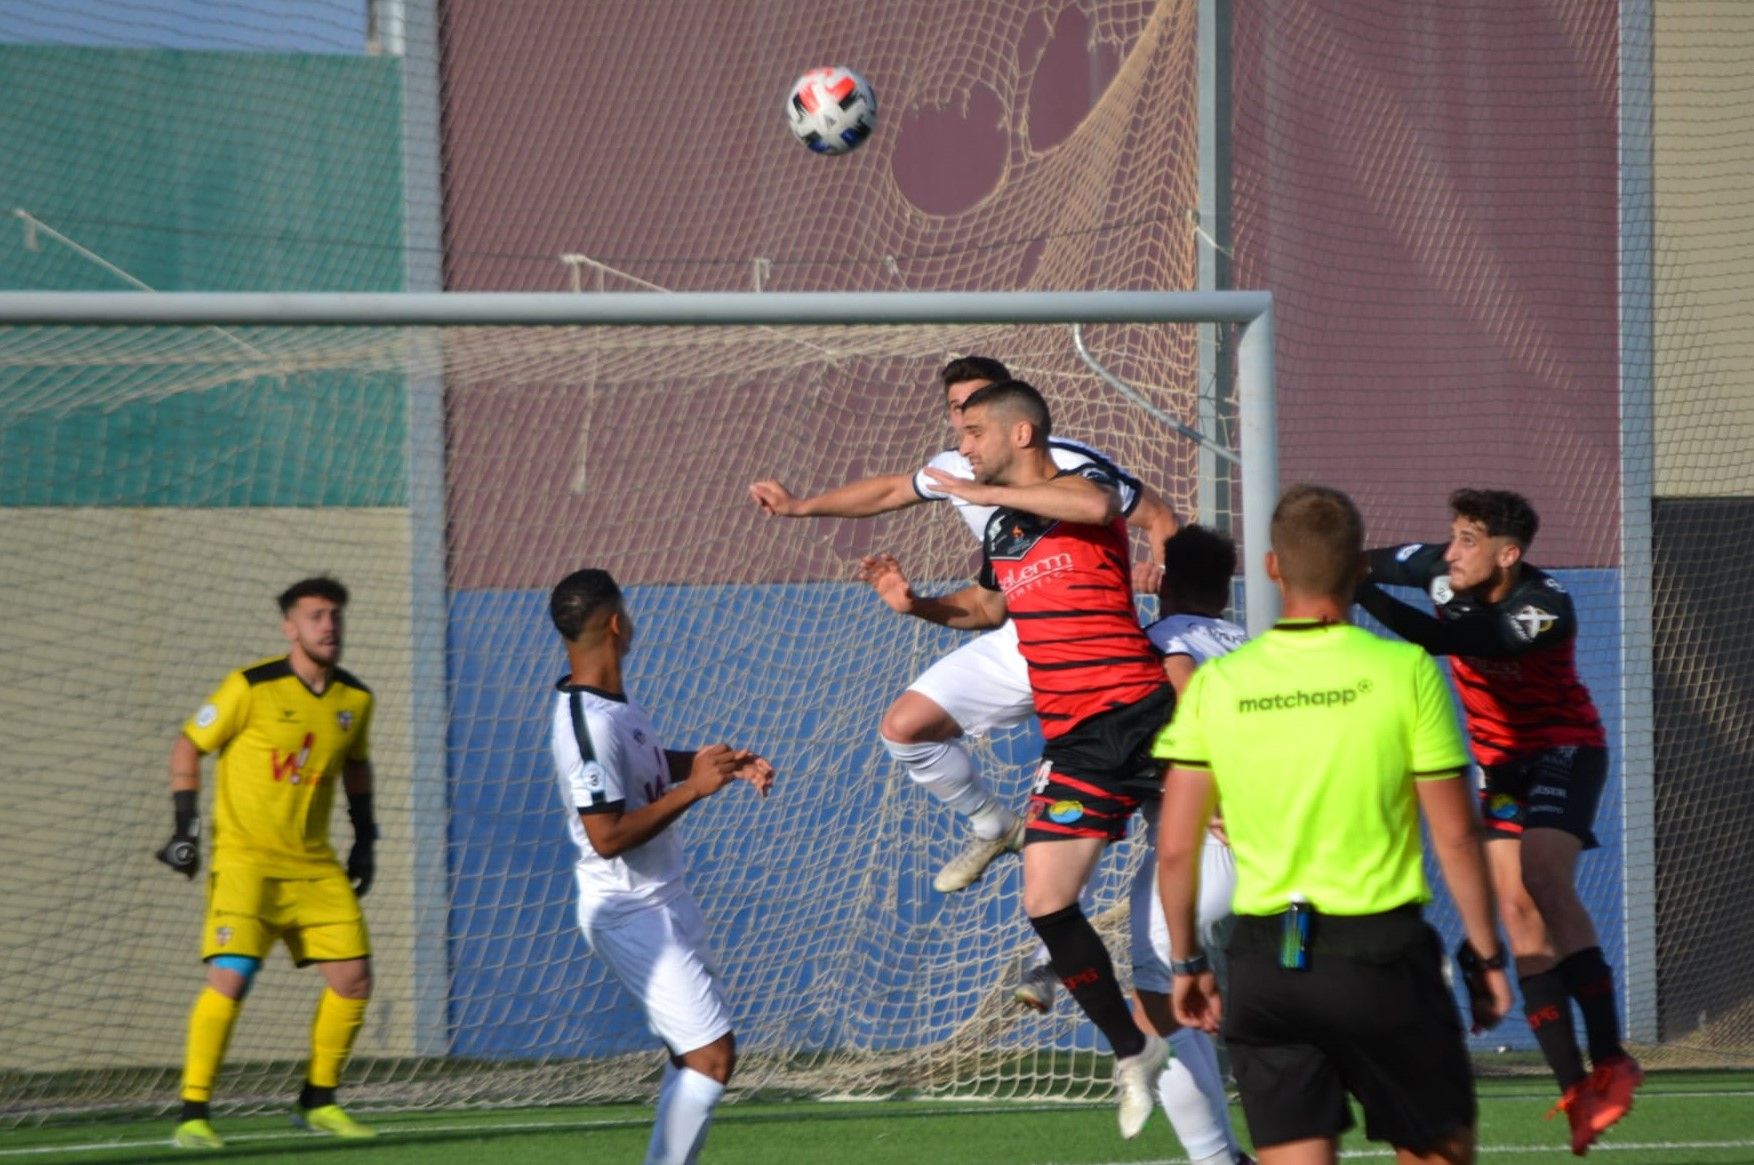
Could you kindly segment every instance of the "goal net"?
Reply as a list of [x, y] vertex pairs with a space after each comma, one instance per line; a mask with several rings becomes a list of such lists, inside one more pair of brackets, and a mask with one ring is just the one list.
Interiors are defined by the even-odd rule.
[[[1109, 1089], [1097, 1037], [1068, 1002], [1043, 1020], [1009, 1001], [1019, 958], [1031, 944], [1013, 861], [953, 897], [934, 893], [930, 878], [962, 841], [953, 816], [915, 787], [878, 745], [876, 723], [890, 700], [962, 636], [890, 613], [853, 575], [860, 554], [893, 551], [923, 588], [961, 585], [979, 557], [965, 526], [941, 505], [860, 522], [762, 517], [747, 484], [771, 476], [806, 494], [867, 474], [912, 471], [949, 439], [936, 370], [954, 354], [992, 353], [1046, 392], [1058, 432], [1092, 441], [1194, 516], [1198, 452], [1153, 416], [1196, 417], [1195, 326], [1114, 324], [1083, 329], [1088, 355], [1138, 397], [1127, 398], [1077, 354], [1067, 326], [634, 328], [0, 328], [0, 537], [8, 549], [0, 575], [17, 617], [0, 622], [0, 655], [12, 662], [0, 736], [20, 808], [0, 825], [0, 1007], [14, 1020], [0, 1036], [0, 1112], [8, 1118], [174, 1102], [186, 1012], [198, 988], [202, 891], [151, 860], [169, 825], [165, 762], [177, 729], [228, 670], [284, 651], [273, 596], [296, 577], [330, 571], [352, 589], [345, 665], [375, 690], [380, 872], [364, 906], [374, 939], [375, 996], [345, 1086], [362, 1107], [528, 1103], [649, 1096], [661, 1061], [636, 1005], [586, 950], [573, 923], [572, 851], [547, 749], [548, 700], [564, 661], [545, 611], [548, 587], [580, 565], [609, 567], [626, 588], [638, 629], [628, 685], [675, 747], [725, 740], [759, 749], [779, 767], [780, 783], [765, 802], [738, 786], [692, 810], [679, 825], [735, 1015], [742, 1089], [825, 1095], [1091, 1096]], [[228, 1108], [280, 1102], [298, 1083], [318, 983], [276, 953], [251, 989], [215, 1098]], [[999, 734], [977, 750], [994, 787], [1020, 805], [1040, 741], [1024, 729]], [[1123, 956], [1131, 841], [1106, 860], [1088, 903]], [[421, 396], [443, 384], [446, 441], [421, 433]], [[428, 553], [442, 521], [442, 560]]]

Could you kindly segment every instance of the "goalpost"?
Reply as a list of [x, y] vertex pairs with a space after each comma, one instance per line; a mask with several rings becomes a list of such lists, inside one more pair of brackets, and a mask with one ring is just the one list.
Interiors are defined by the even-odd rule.
[[[26, 1020], [0, 1038], [0, 1125], [67, 1111], [171, 1105], [187, 1006], [197, 988], [200, 891], [150, 861], [168, 823], [164, 759], [179, 724], [229, 669], [281, 650], [271, 596], [294, 577], [327, 569], [353, 588], [345, 664], [376, 690], [381, 871], [366, 904], [379, 983], [346, 1088], [361, 1108], [552, 1102], [647, 1096], [659, 1062], [631, 1004], [584, 952], [572, 925], [568, 848], [541, 735], [542, 707], [559, 665], [545, 613], [546, 586], [580, 564], [608, 565], [627, 585], [640, 630], [629, 683], [677, 747], [723, 738], [764, 749], [782, 770], [771, 800], [721, 796], [683, 822], [692, 880], [720, 950], [742, 1050], [739, 1086], [809, 1095], [1096, 1095], [1108, 1089], [1093, 1035], [1067, 1004], [1046, 1021], [1014, 1013], [1007, 998], [1016, 957], [1029, 945], [1014, 873], [1003, 868], [960, 896], [936, 896], [928, 880], [955, 843], [952, 822], [875, 747], [876, 722], [888, 700], [959, 637], [886, 611], [850, 575], [860, 553], [892, 550], [925, 586], [964, 580], [974, 552], [959, 524], [928, 507], [865, 523], [762, 521], [742, 488], [773, 475], [801, 493], [917, 465], [946, 438], [935, 369], [969, 351], [998, 356], [1048, 395], [1058, 430], [1105, 448], [1193, 517], [1238, 530], [1246, 564], [1246, 622], [1259, 631], [1276, 612], [1262, 560], [1277, 480], [1271, 296], [1261, 292], [536, 294], [0, 293], [0, 534], [9, 550], [0, 577], [24, 618], [0, 627], [0, 646], [21, 675], [0, 717], [17, 782], [41, 795], [31, 822], [0, 825], [11, 860], [0, 879], [0, 1007]], [[232, 1110], [279, 1103], [299, 1071], [314, 984], [274, 956], [252, 992], [215, 1099]], [[1214, 386], [1202, 378], [1198, 324], [1234, 326], [1236, 431], [1195, 435], [1235, 449], [1237, 514], [1192, 514], [1201, 457], [1189, 437]], [[1014, 731], [979, 749], [996, 787], [1020, 799], [1037, 739]], [[1113, 938], [1122, 926], [1130, 844], [1092, 887]], [[32, 985], [72, 981], [69, 994], [45, 1001]]]

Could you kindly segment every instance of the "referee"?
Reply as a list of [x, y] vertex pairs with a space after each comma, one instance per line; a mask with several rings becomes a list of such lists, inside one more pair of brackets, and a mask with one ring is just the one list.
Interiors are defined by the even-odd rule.
[[[1197, 670], [1153, 752], [1168, 765], [1159, 839], [1159, 873], [1172, 950], [1185, 955], [1171, 965], [1178, 1020], [1216, 1032], [1221, 1017], [1246, 1118], [1262, 1165], [1326, 1165], [1337, 1160], [1339, 1135], [1352, 1125], [1347, 1093], [1361, 1102], [1368, 1138], [1394, 1145], [1399, 1162], [1473, 1162], [1476, 1101], [1458, 1013], [1442, 979], [1442, 943], [1420, 914], [1430, 895], [1421, 867], [1420, 812], [1465, 928], [1462, 963], [1477, 1031], [1496, 1024], [1511, 1005], [1470, 787], [1463, 778], [1468, 762], [1446, 685], [1429, 657], [1414, 646], [1382, 639], [1346, 622], [1352, 595], [1364, 571], [1362, 520], [1349, 497], [1333, 489], [1304, 485], [1287, 490], [1273, 512], [1267, 568], [1283, 594], [1285, 617], [1268, 633]], [[1199, 852], [1205, 827], [1220, 801], [1237, 868], [1226, 1005], [1222, 1006], [1195, 928]]]

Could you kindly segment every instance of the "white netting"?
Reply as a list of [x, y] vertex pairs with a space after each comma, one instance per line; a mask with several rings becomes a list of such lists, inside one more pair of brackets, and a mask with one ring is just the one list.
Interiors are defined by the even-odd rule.
[[[5, 751], [40, 791], [33, 814], [9, 820], [0, 1000], [24, 1020], [1, 1047], [12, 1114], [168, 1101], [193, 991], [200, 892], [150, 861], [168, 821], [163, 770], [176, 727], [226, 670], [280, 649], [271, 595], [300, 574], [331, 569], [354, 590], [347, 664], [378, 692], [380, 874], [368, 903], [379, 988], [347, 1087], [360, 1104], [458, 1104], [643, 1096], [656, 1061], [635, 1007], [575, 937], [567, 844], [545, 744], [547, 692], [562, 663], [544, 610], [547, 586], [581, 564], [608, 566], [628, 588], [640, 630], [630, 686], [677, 746], [724, 738], [761, 748], [782, 769], [782, 787], [764, 804], [731, 792], [684, 820], [696, 891], [720, 942], [747, 1087], [874, 1096], [909, 1092], [1091, 1095], [1109, 1087], [1073, 1008], [1027, 1021], [1008, 999], [1017, 959], [1029, 943], [1012, 862], [973, 891], [947, 898], [930, 890], [931, 875], [962, 841], [948, 814], [913, 787], [876, 743], [876, 720], [888, 701], [960, 636], [890, 614], [852, 575], [859, 554], [890, 549], [928, 586], [966, 580], [977, 556], [965, 526], [942, 506], [859, 523], [762, 518], [745, 491], [768, 475], [811, 493], [862, 473], [911, 471], [948, 438], [936, 370], [952, 354], [995, 351], [1050, 396], [1058, 431], [1098, 442], [1189, 512], [1195, 453], [1076, 357], [1069, 327], [779, 329], [0, 329], [0, 384], [15, 385], [0, 434], [62, 466], [52, 488], [102, 504], [2, 509], [6, 588], [31, 617], [6, 624], [0, 649], [14, 663]], [[451, 631], [410, 624], [414, 568], [400, 389], [443, 373], [447, 400]], [[229, 1106], [275, 1098], [296, 1080], [315, 983], [275, 956], [249, 998], [217, 1097]], [[1168, 415], [1193, 420], [1192, 325], [1087, 328], [1088, 351]], [[413, 771], [412, 679], [437, 653], [448, 674], [448, 745], [436, 771]], [[1021, 804], [1037, 742], [1011, 731], [980, 750], [996, 786]], [[1130, 844], [1109, 860], [1091, 899], [1122, 952]], [[444, 848], [445, 884], [422, 883], [415, 861], [428, 846]], [[65, 971], [81, 988], [40, 996], [32, 986]], [[70, 448], [110, 449], [109, 462], [50, 456]]]

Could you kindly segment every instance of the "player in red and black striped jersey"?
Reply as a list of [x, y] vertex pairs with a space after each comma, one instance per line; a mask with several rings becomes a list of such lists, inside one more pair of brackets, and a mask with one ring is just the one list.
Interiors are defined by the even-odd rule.
[[[1368, 552], [1370, 578], [1357, 594], [1358, 603], [1396, 633], [1436, 654], [1449, 655], [1482, 779], [1480, 797], [1494, 881], [1531, 1028], [1563, 1091], [1560, 1105], [1570, 1117], [1574, 1152], [1579, 1153], [1628, 1110], [1643, 1073], [1621, 1045], [1612, 973], [1602, 954], [1592, 921], [1574, 888], [1579, 853], [1597, 846], [1592, 823], [1609, 768], [1601, 718], [1575, 667], [1577, 621], [1571, 598], [1557, 580], [1522, 560], [1538, 528], [1538, 517], [1525, 498], [1507, 491], [1462, 489], [1449, 498], [1454, 515], [1448, 544], [1408, 544]], [[1387, 596], [1377, 584], [1418, 587], [1432, 598], [1435, 617]], [[1571, 1000], [1582, 1010], [1594, 1072], [1586, 1072], [1571, 1023]]]
[[1173, 711], [1174, 693], [1134, 612], [1127, 536], [1115, 479], [1097, 463], [1062, 471], [1048, 449], [1050, 414], [1038, 391], [1021, 381], [1007, 380], [980, 388], [964, 402], [959, 447], [976, 475], [972, 481], [928, 468], [935, 488], [976, 505], [997, 507], [985, 526], [981, 582], [946, 596], [922, 598], [914, 594], [894, 557], [866, 557], [860, 572], [894, 610], [952, 627], [976, 629], [1014, 620], [1045, 742], [1043, 771], [1032, 796], [1022, 864], [1024, 906], [1056, 973], [1114, 1050], [1122, 1134], [1135, 1136], [1154, 1107], [1153, 1088], [1168, 1055], [1164, 1041], [1138, 1029], [1120, 989], [1109, 955], [1078, 901], [1107, 844], [1125, 835], [1127, 820], [1143, 800], [1161, 795], [1161, 779], [1149, 745]]

